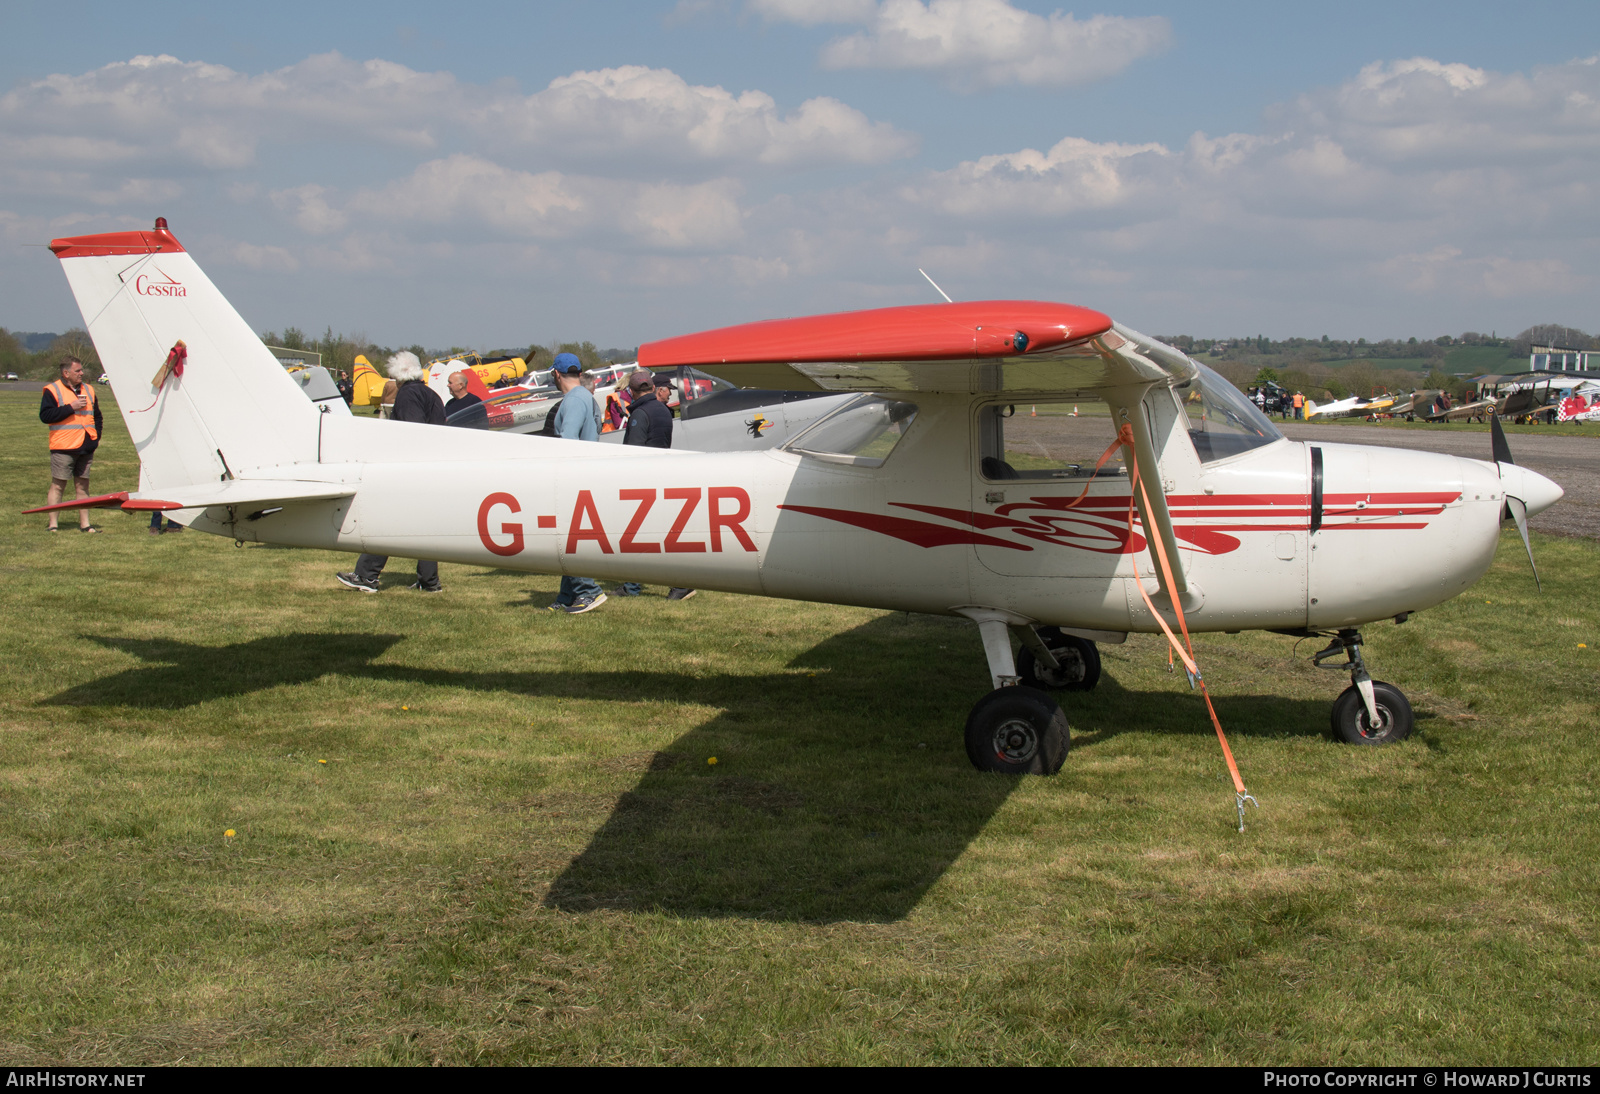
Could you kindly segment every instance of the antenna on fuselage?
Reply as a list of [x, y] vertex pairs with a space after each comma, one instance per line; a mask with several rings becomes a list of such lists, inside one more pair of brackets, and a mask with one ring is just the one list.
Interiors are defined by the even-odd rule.
[[952, 298], [922, 269], [918, 267], [918, 272], [934, 287], [947, 302], [953, 303]]

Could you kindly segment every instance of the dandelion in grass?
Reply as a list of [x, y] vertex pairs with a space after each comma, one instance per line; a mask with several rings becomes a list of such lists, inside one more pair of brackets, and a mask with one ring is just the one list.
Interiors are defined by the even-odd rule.
[[230, 828], [225, 831], [224, 834], [225, 838], [233, 839], [236, 835], [235, 830]]
[[708, 766], [715, 766], [718, 762], [717, 757], [713, 756], [707, 759]]
[[329, 762], [325, 759], [319, 759], [317, 762], [320, 764], [326, 765]]

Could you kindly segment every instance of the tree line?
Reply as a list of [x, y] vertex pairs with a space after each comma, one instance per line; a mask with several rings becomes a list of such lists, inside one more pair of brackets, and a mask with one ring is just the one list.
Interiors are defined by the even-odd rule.
[[[1600, 337], [1562, 324], [1536, 324], [1509, 338], [1469, 331], [1430, 339], [1349, 340], [1297, 338], [1276, 340], [1265, 337], [1212, 339], [1183, 335], [1160, 336], [1162, 340], [1204, 360], [1243, 389], [1267, 377], [1292, 389], [1338, 398], [1433, 386], [1462, 393], [1468, 385], [1459, 373], [1512, 372], [1524, 369], [1531, 346], [1551, 344], [1579, 350], [1600, 349]], [[364, 355], [380, 372], [391, 355], [407, 349], [425, 362], [475, 352], [523, 357], [531, 370], [548, 369], [556, 353], [573, 352], [587, 369], [637, 359], [637, 348], [598, 349], [592, 341], [559, 342], [479, 352], [459, 345], [442, 348], [379, 345], [362, 333], [338, 334], [329, 325], [321, 337], [309, 337], [297, 326], [261, 333], [264, 344], [319, 353], [328, 369], [353, 373], [355, 356]], [[58, 362], [69, 355], [81, 359], [93, 376], [101, 366], [93, 343], [84, 329], [75, 327], [53, 337], [45, 348], [32, 351], [6, 328], [0, 328], [0, 373], [15, 373], [24, 379], [53, 380]], [[1419, 385], [1416, 366], [1384, 365], [1392, 361], [1426, 362], [1430, 368]], [[1454, 369], [1456, 360], [1468, 366]]]
[[1471, 331], [1428, 339], [1342, 340], [1323, 335], [1318, 339], [1294, 337], [1275, 341], [1263, 335], [1228, 338], [1199, 338], [1182, 334], [1157, 337], [1191, 355], [1208, 355], [1217, 360], [1234, 361], [1257, 357], [1288, 357], [1306, 363], [1323, 361], [1419, 359], [1442, 360], [1455, 348], [1470, 347], [1485, 349], [1504, 348], [1506, 358], [1528, 356], [1532, 345], [1558, 345], [1569, 349], [1586, 350], [1600, 348], [1597, 338], [1579, 329], [1558, 324], [1535, 324], [1511, 338]]
[[[419, 344], [392, 347], [375, 343], [364, 333], [338, 334], [329, 326], [321, 337], [308, 337], [299, 327], [261, 333], [263, 344], [320, 353], [323, 365], [334, 371], [353, 372], [355, 356], [363, 355], [382, 372], [389, 357], [402, 350], [413, 352], [424, 362], [478, 352], [488, 356], [523, 356], [531, 370], [551, 367], [553, 356], [564, 351], [577, 354], [586, 369], [637, 359], [637, 349], [616, 348], [600, 349], [591, 341], [561, 342], [491, 350], [476, 350], [466, 347], [429, 348]], [[75, 327], [51, 338], [42, 348], [30, 350], [24, 338], [0, 326], [0, 373], [14, 373], [22, 379], [47, 381], [56, 378], [59, 361], [74, 356], [83, 362], [91, 376], [99, 375], [101, 363], [91, 338], [84, 329]], [[36, 341], [38, 337], [29, 335], [26, 341]]]
[[0, 373], [15, 373], [22, 379], [49, 381], [57, 378], [59, 362], [68, 357], [75, 357], [82, 361], [91, 375], [98, 375], [100, 362], [92, 341], [85, 330], [76, 327], [54, 337], [42, 350], [30, 351], [22, 341], [5, 328], [0, 328]]

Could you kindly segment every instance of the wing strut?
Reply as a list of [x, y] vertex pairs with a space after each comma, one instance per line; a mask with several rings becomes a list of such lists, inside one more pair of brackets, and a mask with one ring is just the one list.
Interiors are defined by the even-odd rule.
[[1131, 450], [1127, 465], [1138, 480], [1157, 484], [1157, 490], [1150, 492], [1133, 491], [1147, 537], [1161, 540], [1170, 564], [1170, 575], [1163, 571], [1156, 573], [1163, 592], [1176, 608], [1180, 597], [1189, 591], [1164, 493], [1160, 488], [1161, 480], [1157, 458], [1142, 398], [1149, 389], [1147, 385], [1136, 388], [1126, 388], [1106, 393], [1107, 399], [1121, 418], [1119, 437], [1123, 445]]
[[[1133, 533], [1136, 503], [1144, 515], [1147, 538], [1158, 565], [1163, 587], [1169, 591], [1180, 589], [1174, 568], [1176, 550], [1167, 546], [1174, 541], [1169, 515], [1164, 504], [1156, 511], [1146, 486], [1146, 476], [1142, 474], [1135, 429], [1131, 422], [1124, 421], [1118, 436], [1130, 451], [1130, 497], [1128, 515], [1130, 539]], [[1192, 640], [1188, 632], [1180, 595], [1171, 595], [1170, 600], [1184, 638], [1181, 645], [1145, 591], [1137, 564], [1137, 551], [1129, 554], [1133, 565], [1135, 586], [1178, 657], [1183, 661], [1193, 683], [1199, 686], [1235, 787], [1239, 832], [1244, 832], [1244, 807], [1247, 802], [1259, 809], [1259, 802], [1248, 793], [1195, 658]], [[1152, 528], [1152, 518], [1161, 523]]]

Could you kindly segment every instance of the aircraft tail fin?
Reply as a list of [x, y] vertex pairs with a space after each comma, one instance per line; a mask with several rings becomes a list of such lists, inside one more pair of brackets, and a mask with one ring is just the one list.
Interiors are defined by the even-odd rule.
[[141, 489], [219, 482], [256, 469], [317, 460], [320, 413], [174, 237], [162, 217], [153, 229], [54, 239], [49, 247], [59, 258], [141, 460]]

